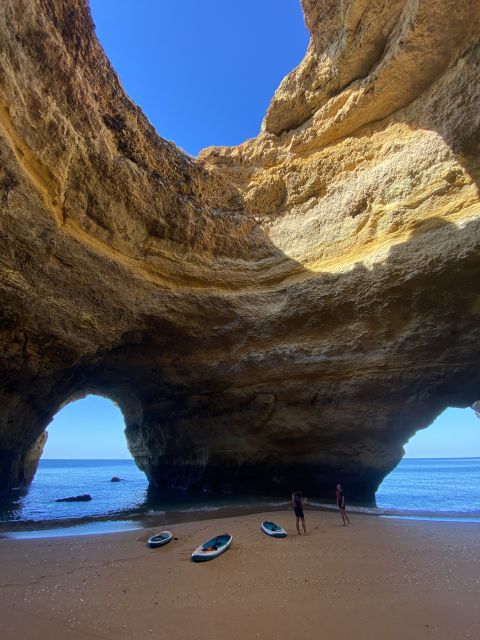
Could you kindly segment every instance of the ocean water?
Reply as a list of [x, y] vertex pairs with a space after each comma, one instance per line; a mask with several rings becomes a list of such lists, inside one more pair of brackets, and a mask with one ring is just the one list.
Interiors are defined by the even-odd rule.
[[480, 516], [480, 458], [444, 458], [440, 459], [403, 459], [395, 469], [385, 478], [376, 494], [377, 508], [398, 511], [408, 515], [417, 513], [434, 514], [456, 514], [464, 516]]
[[[164, 515], [166, 511], [186, 514], [195, 512], [216, 511], [223, 508], [245, 507], [261, 504], [265, 506], [275, 507], [288, 504], [287, 499], [283, 500], [262, 496], [257, 497], [247, 496], [207, 497], [169, 496], [161, 495], [153, 489], [149, 489], [146, 477], [137, 467], [133, 460], [41, 460], [34, 480], [27, 489], [12, 490], [0, 497], [0, 524], [4, 528], [6, 522], [33, 521], [61, 521], [61, 527], [65, 524], [71, 525], [72, 521], [106, 516], [119, 517], [146, 515], [157, 516]], [[59, 498], [74, 496], [89, 493], [93, 500], [86, 502], [54, 502]], [[120, 482], [110, 482], [113, 475], [122, 478]]]
[[[148, 488], [147, 480], [132, 460], [42, 460], [33, 483], [27, 490], [14, 490], [0, 497], [0, 522], [23, 521], [64, 521], [103, 516], [119, 516], [162, 513], [166, 511], [194, 512], [216, 510], [223, 507], [258, 506], [272, 507], [287, 506], [288, 497], [283, 501], [266, 497], [255, 498], [242, 496], [211, 499], [206, 496], [192, 500], [185, 499], [180, 502], [167, 501]], [[364, 510], [370, 513], [423, 517], [444, 516], [480, 519], [480, 458], [465, 459], [404, 459], [390, 475], [385, 478], [377, 493], [377, 510], [369, 508]], [[90, 502], [56, 503], [55, 499], [89, 492], [93, 498]], [[110, 481], [113, 476], [121, 477], [121, 481], [114, 483]], [[310, 504], [319, 504], [312, 497]], [[346, 495], [348, 502], [348, 487], [344, 487]]]
[[[139, 513], [147, 508], [147, 495], [148, 483], [144, 474], [138, 469], [133, 460], [41, 460], [35, 478], [28, 489], [11, 491], [5, 496], [0, 497], [0, 520], [30, 520], [69, 519], [120, 513]], [[90, 493], [93, 499], [88, 502], [56, 503], [55, 499]], [[121, 478], [120, 482], [110, 482], [113, 475]]]

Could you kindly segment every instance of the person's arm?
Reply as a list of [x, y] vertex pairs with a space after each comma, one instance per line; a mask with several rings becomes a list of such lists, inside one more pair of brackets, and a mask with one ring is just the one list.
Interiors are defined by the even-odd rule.
[[293, 492], [291, 498], [292, 506], [295, 507], [294, 493]]
[[307, 502], [307, 497], [303, 497], [302, 500], [302, 505], [305, 505]]

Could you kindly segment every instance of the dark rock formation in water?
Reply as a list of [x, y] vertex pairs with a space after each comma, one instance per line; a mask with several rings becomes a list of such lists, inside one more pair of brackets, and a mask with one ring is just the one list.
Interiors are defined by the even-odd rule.
[[110, 481], [110, 482], [115, 483], [116, 483], [121, 481], [121, 478], [117, 476], [113, 476]]
[[60, 503], [63, 502], [87, 502], [92, 500], [92, 496], [89, 494], [81, 494], [81, 495], [66, 497], [57, 499], [54, 501]]
[[302, 1], [312, 38], [304, 62], [283, 81], [268, 110], [260, 135], [235, 148], [208, 148], [195, 160], [158, 136], [140, 110], [126, 95], [96, 38], [86, 0], [5, 0], [0, 7], [0, 489], [30, 481], [41, 449], [39, 439], [56, 412], [68, 402], [93, 392], [113, 399], [124, 412], [129, 449], [152, 483], [169, 489], [286, 494], [300, 485], [309, 495], [331, 496], [339, 480], [351, 499], [371, 500], [380, 481], [401, 459], [404, 442], [448, 406], [470, 406], [480, 396], [479, 11], [478, 1], [433, 0], [429, 3], [350, 0], [345, 3]]

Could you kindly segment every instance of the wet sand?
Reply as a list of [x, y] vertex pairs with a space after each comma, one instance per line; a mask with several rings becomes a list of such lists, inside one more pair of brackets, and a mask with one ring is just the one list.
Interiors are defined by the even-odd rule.
[[[154, 529], [103, 535], [27, 540], [0, 539], [0, 624], [2, 639], [54, 640], [96, 638], [169, 638], [173, 640], [254, 639], [296, 640], [305, 637], [333, 639], [385, 640], [457, 640], [480, 639], [480, 525], [472, 523], [419, 522], [352, 515], [353, 527], [342, 527], [339, 514], [315, 511], [305, 512], [310, 535], [296, 536], [292, 512], [279, 511], [262, 515], [286, 527], [290, 537], [282, 540], [270, 539], [259, 531], [260, 516], [256, 514], [178, 523], [172, 528], [179, 539], [160, 549], [147, 549], [145, 542]], [[201, 564], [191, 563], [190, 554], [196, 546], [214, 534], [229, 532], [235, 537], [232, 548], [216, 560]]]

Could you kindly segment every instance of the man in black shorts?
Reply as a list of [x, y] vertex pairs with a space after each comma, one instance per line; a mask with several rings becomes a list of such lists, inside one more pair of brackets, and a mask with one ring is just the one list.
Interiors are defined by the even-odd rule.
[[304, 516], [303, 509], [306, 499], [303, 495], [301, 491], [297, 491], [292, 494], [292, 503], [294, 511], [296, 518], [296, 526], [298, 534], [301, 535], [299, 524], [301, 518], [304, 533], [307, 534]]

